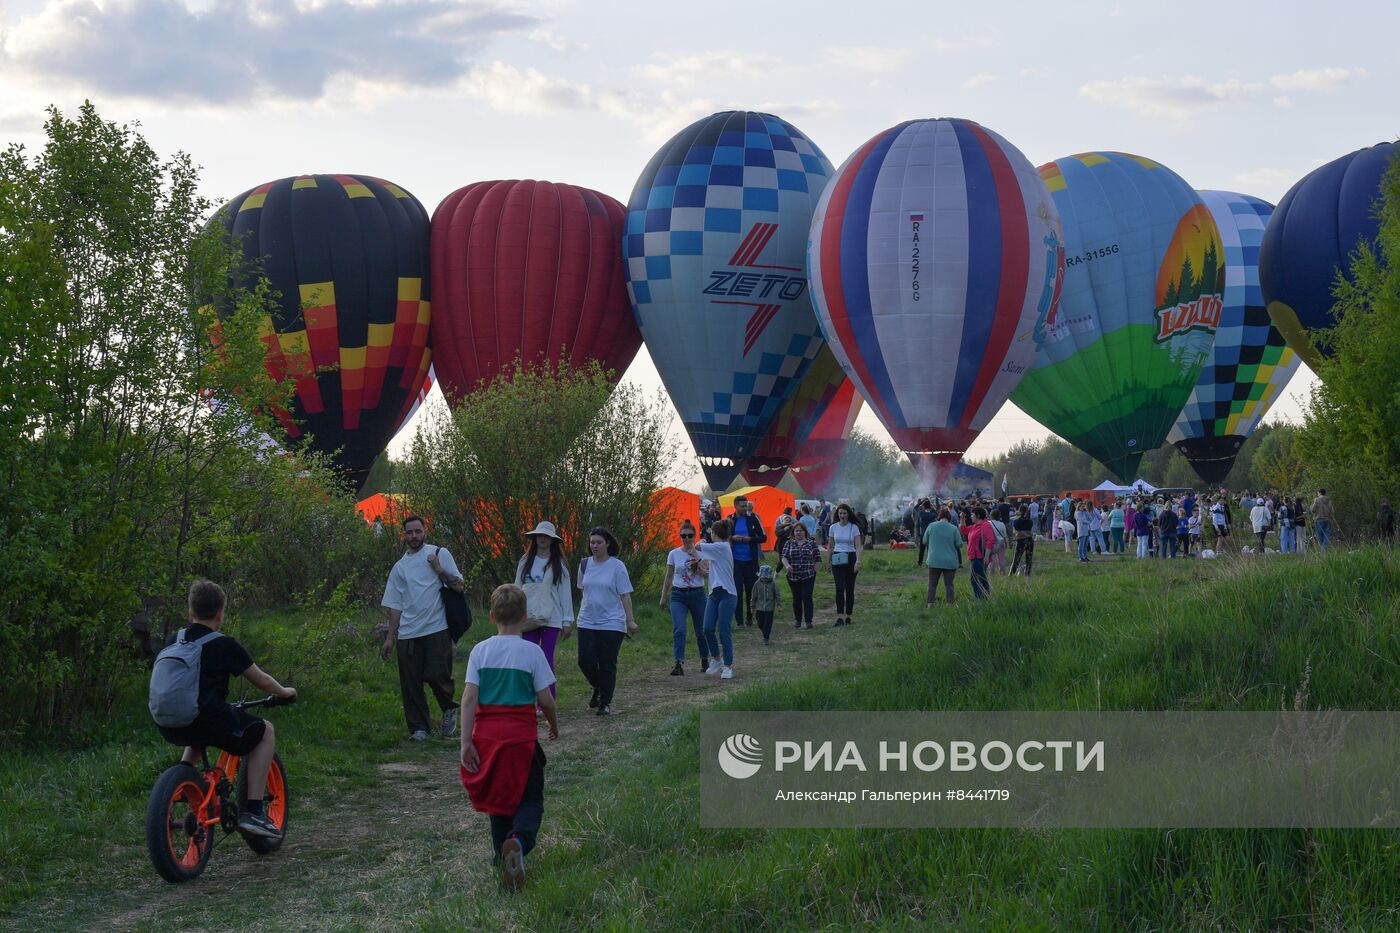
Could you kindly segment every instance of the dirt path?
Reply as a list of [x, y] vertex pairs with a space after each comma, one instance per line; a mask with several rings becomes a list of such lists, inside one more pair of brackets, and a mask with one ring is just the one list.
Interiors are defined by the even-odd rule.
[[[347, 783], [330, 795], [297, 798], [287, 844], [274, 857], [256, 858], [236, 836], [225, 838], [215, 850], [209, 873], [198, 883], [173, 888], [155, 879], [143, 862], [89, 887], [77, 884], [71, 898], [39, 906], [48, 927], [137, 929], [199, 926], [209, 930], [260, 927], [283, 930], [398, 929], [411, 925], [436, 901], [461, 894], [498, 897], [485, 817], [469, 808], [457, 778], [457, 741], [436, 740], [419, 747], [406, 746], [400, 759], [377, 765], [377, 779], [367, 786]], [[726, 682], [689, 669], [684, 677], [670, 677], [668, 666], [623, 657], [613, 716], [604, 719], [561, 703], [561, 737], [545, 746], [551, 762], [546, 777], [554, 788], [573, 787], [652, 740], [665, 740], [662, 731], [677, 714], [714, 702], [746, 686], [855, 664], [892, 643], [892, 627], [884, 620], [835, 629], [831, 605], [817, 611], [815, 629], [794, 631], [786, 607], [775, 623], [771, 647], [764, 648], [757, 627], [736, 631], [736, 679]], [[549, 811], [551, 800], [559, 807], [561, 790], [548, 793], [541, 846], [568, 847]], [[911, 582], [909, 577], [890, 576], [861, 585], [863, 601]], [[559, 662], [566, 663], [571, 645], [560, 649]]]

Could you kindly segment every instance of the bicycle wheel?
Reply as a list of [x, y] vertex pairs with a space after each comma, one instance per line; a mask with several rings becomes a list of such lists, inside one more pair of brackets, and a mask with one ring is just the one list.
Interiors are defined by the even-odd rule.
[[[280, 848], [286, 834], [289, 822], [289, 790], [286, 772], [280, 757], [275, 754], [268, 771], [264, 796], [264, 813], [282, 832], [282, 837], [274, 838], [248, 835], [243, 838], [248, 846], [258, 854], [267, 854]], [[246, 789], [248, 760], [246, 756], [239, 762], [235, 794], [241, 811], [247, 796]]]
[[213, 849], [213, 827], [201, 826], [199, 808], [206, 790], [202, 775], [190, 765], [182, 763], [168, 768], [158, 779], [149, 797], [146, 820], [146, 836], [148, 851], [153, 864], [160, 876], [168, 882], [177, 883], [193, 879], [202, 873]]

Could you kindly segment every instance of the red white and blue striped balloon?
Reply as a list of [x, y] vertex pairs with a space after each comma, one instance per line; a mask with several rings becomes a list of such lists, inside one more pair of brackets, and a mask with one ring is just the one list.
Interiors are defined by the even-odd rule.
[[1045, 329], [1056, 313], [1064, 260], [1058, 213], [1043, 181], [1023, 154], [1000, 136], [968, 119], [929, 119], [902, 123], [871, 138], [839, 168], [817, 205], [808, 246], [809, 274], [819, 321], [835, 355], [895, 440], [918, 466], [931, 458], [947, 472], [1001, 407], [1029, 367]]

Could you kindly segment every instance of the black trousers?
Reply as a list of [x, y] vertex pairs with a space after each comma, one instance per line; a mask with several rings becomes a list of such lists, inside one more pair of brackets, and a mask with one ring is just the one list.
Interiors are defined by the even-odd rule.
[[774, 614], [774, 610], [756, 610], [755, 614], [759, 629], [765, 639], [769, 638], [772, 630]]
[[804, 623], [808, 625], [812, 623], [814, 610], [813, 599], [815, 576], [802, 580], [794, 580], [789, 577], [788, 581], [790, 589], [794, 618], [797, 623]]
[[834, 565], [832, 569], [835, 582], [836, 598], [836, 611], [838, 616], [849, 616], [853, 610], [855, 591], [855, 582], [856, 574], [853, 562], [840, 565]]
[[516, 813], [510, 816], [490, 815], [490, 821], [494, 854], [499, 860], [501, 847], [509, 836], [514, 835], [520, 842], [523, 854], [527, 854], [533, 849], [542, 820], [544, 795], [544, 770], [547, 760], [541, 746], [537, 741], [530, 770], [522, 797]]
[[620, 648], [624, 638], [624, 632], [592, 629], [578, 627], [577, 632], [579, 668], [598, 696], [600, 705], [611, 705], [616, 684], [617, 662]]
[[453, 644], [447, 630], [429, 635], [397, 640], [395, 646], [402, 700], [408, 731], [430, 731], [429, 707], [422, 687], [426, 683], [432, 691], [443, 713], [456, 708], [452, 671], [453, 661]]
[[741, 561], [735, 560], [734, 565], [735, 576], [739, 591], [735, 604], [734, 619], [735, 625], [743, 624], [746, 618], [751, 624], [754, 617], [754, 613], [751, 603], [752, 588], [757, 579], [759, 560]]
[[1034, 547], [1034, 538], [1023, 538], [1016, 541], [1016, 549], [1011, 572], [1014, 576], [1020, 566], [1024, 555], [1025, 567], [1025, 575], [1029, 576], [1032, 572], [1032, 562]]

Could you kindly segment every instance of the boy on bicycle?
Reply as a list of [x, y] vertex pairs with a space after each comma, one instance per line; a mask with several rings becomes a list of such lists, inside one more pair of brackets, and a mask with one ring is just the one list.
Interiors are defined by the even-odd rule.
[[[219, 635], [201, 645], [198, 708], [196, 719], [185, 727], [158, 727], [163, 737], [173, 744], [186, 746], [181, 760], [193, 766], [198, 760], [200, 747], [213, 746], [247, 760], [247, 800], [239, 815], [237, 829], [244, 834], [277, 839], [282, 833], [262, 811], [267, 774], [275, 751], [273, 724], [227, 703], [230, 677], [242, 676], [259, 689], [288, 700], [296, 696], [296, 688], [284, 687], [255, 664], [246, 648], [230, 636]], [[226, 595], [221, 586], [208, 580], [198, 580], [190, 586], [188, 601], [189, 626], [183, 631], [187, 642], [220, 632], [225, 619]]]

